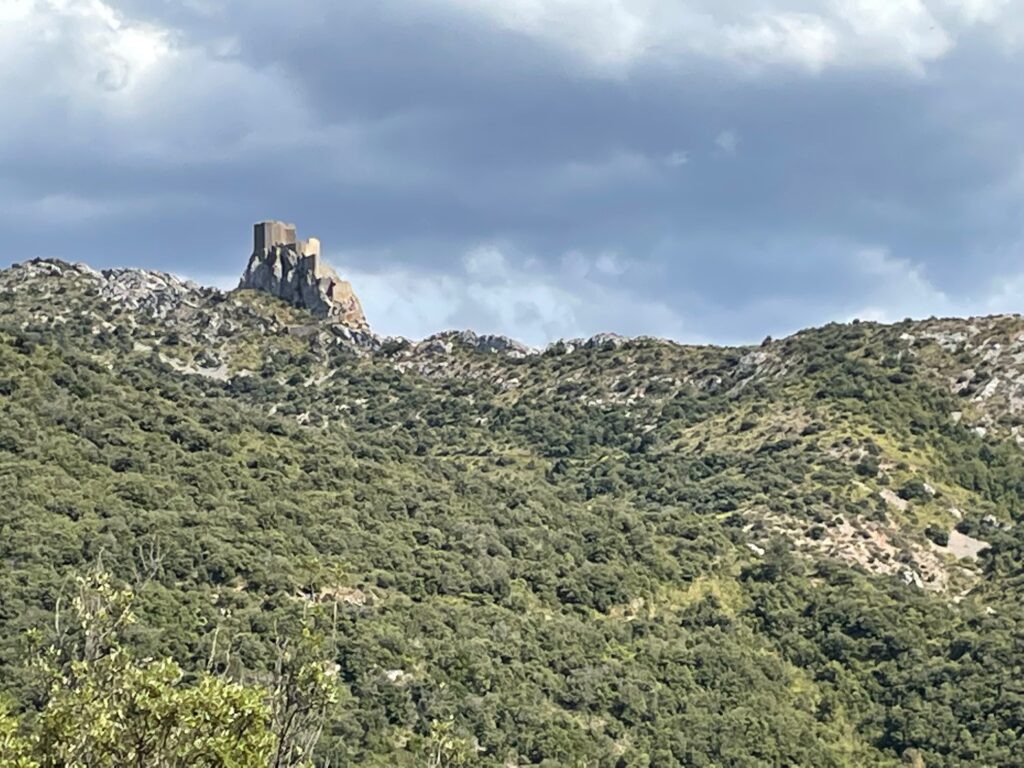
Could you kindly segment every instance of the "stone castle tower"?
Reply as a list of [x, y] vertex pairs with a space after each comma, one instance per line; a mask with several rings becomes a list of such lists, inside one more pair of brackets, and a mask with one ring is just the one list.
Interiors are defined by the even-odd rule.
[[366, 329], [367, 325], [361, 306], [349, 283], [341, 279], [332, 268], [322, 263], [320, 241], [315, 238], [297, 240], [295, 225], [278, 221], [264, 221], [254, 225], [254, 247], [247, 268], [240, 281], [239, 288], [256, 290], [272, 294], [296, 306], [303, 307], [319, 317], [333, 319], [353, 328]]

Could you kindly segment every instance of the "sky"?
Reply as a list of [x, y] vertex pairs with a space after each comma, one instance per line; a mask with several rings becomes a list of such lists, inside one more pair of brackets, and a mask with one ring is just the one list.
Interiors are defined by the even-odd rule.
[[165, 270], [226, 289], [235, 286], [251, 251], [252, 223], [283, 218], [323, 243], [325, 259], [352, 283], [376, 332], [419, 338], [451, 327], [505, 334], [534, 345], [602, 332], [668, 337], [692, 343], [753, 343], [831, 321], [1024, 312], [1024, 0], [0, 0], [0, 236], [5, 264], [41, 257]]

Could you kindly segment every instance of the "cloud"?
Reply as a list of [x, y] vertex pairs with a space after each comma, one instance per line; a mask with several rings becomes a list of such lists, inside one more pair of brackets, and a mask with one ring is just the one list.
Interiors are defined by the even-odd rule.
[[[128, 19], [113, 6], [97, 0], [36, 0], [30, 4], [16, 0], [5, 7], [8, 16], [0, 27], [0, 95], [6, 103], [18, 103], [22, 107], [9, 111], [0, 127], [0, 137], [9, 138], [8, 149], [17, 152], [22, 144], [52, 142], [54, 148], [70, 145], [118, 147], [125, 151], [140, 149], [155, 140], [166, 140], [175, 130], [180, 133], [183, 126], [168, 126], [167, 118], [198, 104], [187, 104], [187, 98], [215, 91], [217, 99], [222, 99], [220, 72], [194, 60], [195, 53], [179, 46], [170, 30]], [[140, 128], [152, 129], [152, 137], [144, 142], [133, 130]], [[26, 99], [25, 82], [38, 82], [39, 88]], [[187, 71], [202, 70], [203, 78], [190, 79]], [[201, 106], [214, 108], [212, 98]]]
[[[275, 168], [275, 158], [285, 154], [314, 154], [317, 169], [363, 182], [387, 172], [388, 154], [370, 145], [395, 132], [423, 127], [406, 125], [400, 116], [324, 123], [297, 83], [279, 66], [253, 66], [239, 57], [239, 37], [219, 34], [195, 39], [172, 27], [134, 18], [103, 0], [0, 0], [4, 22], [0, 27], [0, 99], [20, 107], [9, 111], [0, 125], [0, 138], [7, 139], [0, 156], [15, 156], [30, 148], [66, 155], [72, 163], [83, 164], [102, 153], [106, 160], [151, 171], [157, 168], [260, 163], [277, 178], [287, 175], [285, 164]], [[416, 171], [403, 162], [400, 174], [408, 181]], [[26, 95], [24, 83], [37, 81], [41, 87]]]
[[[746, 69], [791, 65], [816, 73], [828, 67], [896, 67], [919, 73], [926, 65], [943, 57], [954, 47], [954, 38], [923, 0], [828, 0], [812, 3], [801, 0], [616, 0], [435, 0], [485, 19], [510, 32], [534, 38], [569, 54], [597, 74], [618, 77], [641, 65], [675, 65], [693, 58], [725, 61]], [[962, 20], [971, 21], [992, 16], [998, 12], [999, 0], [960, 0]], [[933, 0], [935, 6], [957, 0]]]
[[587, 161], [576, 160], [563, 164], [552, 176], [552, 183], [563, 190], [575, 190], [599, 187], [609, 184], [626, 183], [649, 177], [655, 173], [656, 165], [650, 157], [638, 152], [616, 151], [607, 156]]
[[[35, 102], [57, 98], [71, 98], [74, 106], [81, 106], [84, 98], [125, 92], [125, 98], [136, 95], [134, 91], [173, 57], [172, 40], [168, 31], [153, 25], [129, 22], [112, 6], [98, 0], [5, 0], [0, 9], [0, 87], [6, 95], [13, 95], [34, 72], [46, 71], [46, 78]], [[107, 101], [113, 107], [117, 102]]]
[[747, 64], [790, 63], [817, 72], [833, 62], [840, 45], [839, 35], [836, 29], [821, 17], [809, 14], [782, 13], [755, 18], [751, 23], [731, 26], [724, 30], [725, 48], [735, 58]]
[[1001, 20], [1003, 16], [1012, 6], [1012, 0], [946, 0], [946, 5], [954, 10], [969, 24], [983, 23], [990, 24]]
[[455, 0], [447, 0], [456, 7], [481, 16], [512, 32], [539, 39], [568, 51], [584, 60], [597, 69], [612, 72], [626, 68], [657, 43], [650, 26], [655, 9], [641, 8], [622, 0]]
[[628, 270], [630, 265], [621, 258], [618, 254], [606, 252], [598, 255], [594, 262], [594, 268], [600, 273], [611, 276], [621, 276]]
[[678, 168], [688, 164], [690, 161], [690, 152], [679, 150], [675, 150], [668, 155], [666, 159], [666, 164], [672, 168]]
[[718, 134], [715, 140], [716, 145], [720, 151], [728, 155], [736, 155], [739, 145], [739, 136], [736, 131], [729, 129]]
[[126, 200], [106, 201], [86, 198], [72, 194], [53, 194], [30, 200], [15, 198], [9, 200], [0, 217], [37, 226], [76, 225], [86, 221], [123, 214], [135, 207], [134, 202]]
[[650, 334], [677, 338], [685, 334], [683, 320], [674, 310], [659, 302], [646, 302], [615, 282], [629, 267], [618, 255], [607, 253], [592, 255], [577, 251], [565, 254], [555, 269], [544, 267], [537, 259], [492, 243], [472, 248], [462, 256], [462, 270], [445, 274], [395, 267], [374, 270], [352, 265], [374, 261], [365, 254], [344, 254], [333, 259], [342, 274], [352, 281], [376, 332], [421, 338], [444, 329], [471, 329], [478, 332], [508, 334], [532, 346], [540, 347], [557, 339], [589, 336], [612, 329], [625, 334]]
[[[863, 306], [849, 314], [849, 319], [856, 318], [886, 323], [895, 322], [907, 317], [918, 319], [931, 316], [948, 317], [964, 317], [993, 314], [1020, 313], [1024, 305], [1024, 271], [990, 277], [975, 293], [954, 296], [934, 285], [927, 275], [926, 265], [895, 257], [883, 248], [866, 248], [856, 251], [854, 263], [867, 280]], [[1017, 244], [1014, 250], [1019, 254], [1024, 248], [1024, 242]]]
[[[861, 312], [887, 317], [1014, 306], [1024, 228], [1022, 100], [1016, 98], [1022, 54], [1016, 3], [985, 0], [382, 0], [372, 3], [266, 0], [0, 0], [0, 97], [13, 106], [0, 123], [0, 226], [10, 260], [42, 255], [166, 269], [234, 284], [249, 252], [251, 222], [265, 218], [293, 219], [347, 266], [376, 326], [386, 331], [422, 336], [448, 325], [496, 331], [533, 340], [611, 330], [733, 342], [750, 341]], [[1003, 294], [992, 280], [1009, 275]], [[185, 246], [176, 232], [196, 234]]]
[[999, 278], [994, 281], [990, 293], [986, 296], [976, 306], [976, 311], [981, 314], [1021, 313], [1024, 308], [1024, 272]]
[[953, 301], [927, 279], [922, 265], [894, 257], [885, 249], [875, 247], [861, 249], [855, 252], [853, 262], [867, 282], [863, 298], [864, 304], [850, 315], [849, 319], [856, 318], [881, 322], [894, 322], [907, 317], [925, 317], [933, 315], [955, 314], [957, 309]]

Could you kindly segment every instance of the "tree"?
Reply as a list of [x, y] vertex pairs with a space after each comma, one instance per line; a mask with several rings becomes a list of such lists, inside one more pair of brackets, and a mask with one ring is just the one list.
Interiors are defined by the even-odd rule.
[[56, 677], [50, 699], [36, 722], [32, 743], [42, 768], [120, 768], [130, 766], [160, 768], [246, 768], [267, 763], [275, 740], [268, 728], [268, 713], [261, 691], [204, 675], [193, 685], [183, 685], [183, 671], [173, 661], [137, 662], [121, 647], [93, 662], [74, 662], [66, 674]]
[[20, 727], [11, 716], [0, 712], [0, 768], [245, 768], [269, 764], [275, 745], [264, 691], [203, 673], [187, 683], [184, 671], [172, 660], [137, 660], [121, 644], [121, 632], [135, 620], [130, 610], [131, 592], [114, 588], [107, 573], [97, 572], [79, 579], [70, 624], [62, 625], [58, 611], [53, 642], [37, 655], [37, 665], [45, 684], [44, 704], [38, 714], [24, 717]]
[[39, 763], [30, 756], [30, 743], [19, 731], [19, 721], [7, 710], [6, 705], [0, 704], [0, 768], [39, 768]]
[[472, 747], [468, 741], [457, 734], [453, 720], [449, 719], [444, 721], [432, 721], [430, 732], [423, 746], [424, 756], [426, 760], [426, 765], [430, 768], [452, 768], [469, 764], [473, 751]]
[[337, 702], [337, 690], [334, 676], [324, 662], [323, 639], [305, 625], [296, 641], [278, 640], [277, 657], [270, 685], [271, 699], [271, 726], [276, 743], [271, 765], [276, 768], [307, 764], [320, 738], [330, 707]]

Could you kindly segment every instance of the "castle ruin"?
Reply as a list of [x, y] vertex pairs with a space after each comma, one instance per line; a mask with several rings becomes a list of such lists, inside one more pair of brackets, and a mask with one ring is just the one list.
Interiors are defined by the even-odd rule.
[[254, 253], [268, 253], [275, 247], [293, 249], [298, 255], [311, 260], [314, 271], [319, 271], [321, 247], [319, 239], [311, 237], [305, 240], [297, 240], [297, 229], [294, 224], [277, 221], [265, 221], [254, 224]]
[[317, 316], [334, 319], [351, 327], [366, 328], [366, 323], [361, 307], [348, 282], [343, 280], [328, 266], [321, 262], [321, 241], [313, 237], [303, 240], [297, 240], [297, 229], [294, 224], [271, 220], [254, 224], [253, 250], [248, 266], [240, 281], [239, 287], [269, 293], [294, 305], [307, 309]]

